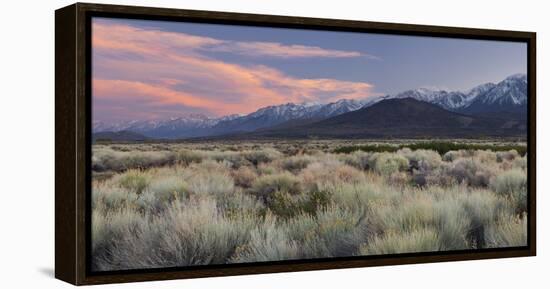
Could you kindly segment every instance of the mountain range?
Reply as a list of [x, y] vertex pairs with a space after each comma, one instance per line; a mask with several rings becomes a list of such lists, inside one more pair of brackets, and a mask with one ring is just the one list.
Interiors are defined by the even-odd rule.
[[244, 134], [230, 135], [225, 137], [242, 138], [375, 138], [472, 138], [521, 136], [526, 134], [526, 122], [513, 119], [479, 115], [470, 115], [459, 113], [444, 109], [440, 106], [408, 97], [385, 99], [373, 105], [361, 109], [309, 124], [297, 125], [291, 128], [273, 128]]
[[486, 135], [497, 136], [525, 135], [527, 114], [527, 78], [525, 74], [515, 74], [498, 83], [488, 83], [477, 86], [467, 91], [451, 91], [422, 88], [406, 91], [393, 95], [388, 95], [357, 100], [343, 99], [328, 104], [316, 103], [286, 104], [265, 107], [246, 115], [230, 115], [219, 118], [213, 118], [198, 114], [190, 114], [184, 117], [174, 117], [159, 121], [140, 120], [115, 123], [93, 122], [93, 135], [106, 135], [106, 133], [118, 133], [115, 138], [120, 139], [121, 132], [132, 132], [132, 140], [140, 134], [144, 138], [178, 139], [204, 137], [313, 137], [407, 137], [424, 136], [453, 137], [482, 136]]

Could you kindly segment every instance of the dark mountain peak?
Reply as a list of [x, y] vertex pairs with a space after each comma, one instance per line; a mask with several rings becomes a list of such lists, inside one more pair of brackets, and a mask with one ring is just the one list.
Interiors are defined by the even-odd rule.
[[[404, 98], [391, 98], [382, 100], [379, 102], [371, 106], [370, 107], [392, 106], [398, 105], [403, 106], [429, 106], [439, 108], [438, 106], [427, 102], [416, 99], [412, 97], [406, 97]], [[363, 109], [368, 109], [369, 107], [367, 107]]]
[[347, 138], [418, 138], [435, 137], [439, 138], [456, 137], [475, 137], [520, 135], [524, 133], [519, 123], [505, 120], [471, 116], [446, 110], [438, 105], [415, 99], [410, 97], [405, 98], [387, 99], [381, 100], [373, 105], [316, 122], [297, 126], [291, 129], [283, 128], [260, 131], [250, 134], [255, 137], [307, 138], [312, 137]]
[[412, 125], [417, 122], [421, 121], [425, 124], [434, 120], [434, 124], [441, 120], [437, 119], [446, 119], [466, 116], [446, 110], [437, 105], [415, 99], [416, 98], [406, 97], [408, 98], [384, 99], [377, 103], [359, 110], [339, 115], [320, 122], [320, 124], [331, 124], [346, 123], [360, 126], [364, 124], [378, 124], [381, 126], [393, 124]]

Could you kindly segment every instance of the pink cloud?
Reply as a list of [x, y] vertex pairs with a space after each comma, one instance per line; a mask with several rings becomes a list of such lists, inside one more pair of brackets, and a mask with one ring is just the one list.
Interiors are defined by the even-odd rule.
[[137, 53], [154, 54], [160, 51], [175, 50], [190, 52], [201, 47], [223, 43], [223, 41], [212, 38], [198, 36], [182, 33], [167, 32], [153, 29], [148, 30], [127, 25], [122, 25], [116, 24], [112, 25], [97, 23], [92, 24], [92, 41], [94, 49], [115, 50]]
[[228, 52], [251, 56], [269, 57], [290, 58], [322, 57], [336, 58], [349, 57], [358, 57], [362, 55], [360, 52], [325, 49], [313, 46], [295, 45], [284, 45], [280, 43], [272, 42], [227, 42], [213, 48], [211, 50]]
[[[125, 25], [109, 25], [101, 23], [94, 23], [92, 44], [94, 49], [93, 72], [93, 97], [100, 99], [128, 100], [129, 110], [133, 102], [140, 101], [162, 104], [177, 104], [208, 111], [217, 116], [236, 113], [249, 113], [265, 106], [291, 102], [316, 101], [333, 101], [343, 98], [363, 98], [372, 95], [372, 85], [367, 83], [347, 81], [326, 78], [320, 79], [312, 79], [292, 77], [279, 70], [261, 65], [247, 66], [225, 62], [207, 57], [201, 54], [201, 50], [222, 45], [228, 45], [226, 41], [181, 33], [166, 32], [150, 29], [143, 29]], [[241, 42], [231, 44], [235, 53], [240, 53], [257, 45], [266, 45], [272, 48], [272, 54], [282, 58], [297, 57], [352, 57], [353, 52], [309, 48], [297, 45], [285, 46], [275, 43]]]
[[220, 102], [205, 99], [179, 91], [174, 90], [166, 87], [158, 86], [137, 81], [98, 79], [94, 79], [92, 85], [92, 94], [99, 99], [116, 97], [119, 100], [124, 99], [128, 101], [144, 101], [162, 105], [167, 104], [181, 104], [190, 107], [208, 109], [222, 115], [230, 113], [234, 110], [240, 108], [233, 104], [226, 104], [219, 106]]
[[[144, 53], [148, 52], [153, 53], [161, 49], [176, 49], [192, 51], [193, 50], [203, 50], [220, 51], [250, 56], [255, 56], [287, 58], [327, 57], [331, 58], [350, 57], [357, 57], [362, 56], [361, 52], [326, 49], [314, 46], [296, 45], [287, 45], [275, 42], [263, 42], [251, 41], [247, 42], [222, 40], [213, 38], [182, 33], [168, 32], [152, 29], [149, 30], [125, 25], [110, 25], [94, 23], [93, 28], [93, 40], [96, 48], [117, 49], [126, 49], [138, 53]], [[153, 42], [147, 41], [152, 39], [157, 40]], [[110, 37], [102, 37], [107, 34]]]

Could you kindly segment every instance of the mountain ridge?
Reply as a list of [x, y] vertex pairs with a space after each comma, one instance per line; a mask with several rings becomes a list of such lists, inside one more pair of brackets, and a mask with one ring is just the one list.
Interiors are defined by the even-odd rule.
[[192, 114], [160, 120], [131, 121], [111, 124], [93, 122], [93, 133], [102, 132], [132, 131], [150, 138], [165, 138], [170, 139], [203, 137], [254, 132], [258, 130], [264, 131], [276, 128], [282, 128], [291, 129], [297, 126], [314, 123], [329, 118], [359, 110], [389, 99], [403, 99], [410, 98], [436, 105], [446, 110], [467, 115], [495, 118], [507, 117], [512, 120], [521, 120], [526, 119], [527, 109], [527, 76], [523, 74], [514, 74], [497, 83], [484, 83], [464, 92], [456, 91], [435, 90], [424, 88], [407, 90], [397, 94], [361, 99], [341, 99], [337, 101], [325, 104], [319, 103], [289, 103], [264, 107], [246, 115], [230, 115], [218, 118], [208, 117], [201, 114]]
[[525, 134], [526, 125], [518, 121], [511, 121], [506, 119], [474, 116], [446, 110], [434, 104], [410, 98], [396, 98], [383, 100], [371, 106], [313, 123], [294, 127], [290, 130], [286, 129], [276, 129], [252, 132], [238, 137], [265, 138], [370, 138], [391, 138], [396, 137], [400, 138], [449, 137], [465, 138], [495, 136], [493, 137], [510, 136], [519, 136]]

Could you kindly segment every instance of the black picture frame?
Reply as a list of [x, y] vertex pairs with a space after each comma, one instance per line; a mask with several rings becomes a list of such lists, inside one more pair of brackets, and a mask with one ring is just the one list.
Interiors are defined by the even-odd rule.
[[[536, 33], [526, 32], [478, 29], [389, 23], [294, 17], [219, 12], [97, 4], [77, 3], [55, 11], [55, 66], [56, 124], [55, 223], [55, 278], [78, 285], [236, 275], [376, 266], [531, 256], [536, 256]], [[90, 203], [91, 119], [91, 18], [95, 16], [118, 18], [142, 19], [293, 28], [338, 31], [346, 31], [472, 39], [498, 40], [527, 43], [528, 53], [528, 242], [528, 246], [505, 248], [373, 256], [369, 256], [224, 265], [103, 272], [99, 273], [90, 271]]]

